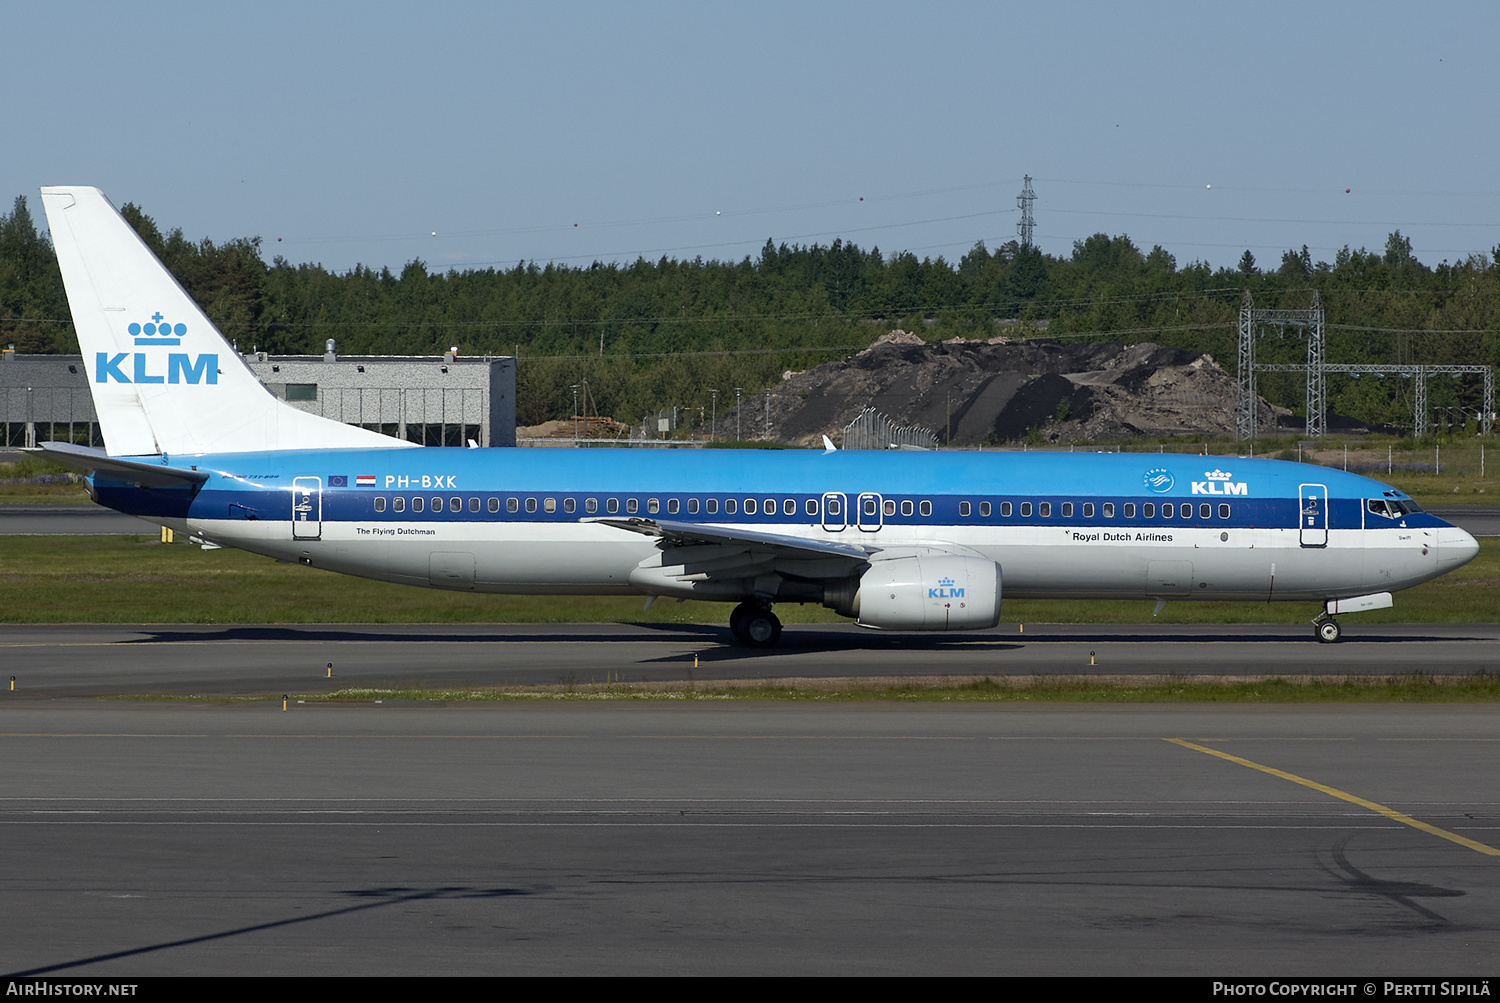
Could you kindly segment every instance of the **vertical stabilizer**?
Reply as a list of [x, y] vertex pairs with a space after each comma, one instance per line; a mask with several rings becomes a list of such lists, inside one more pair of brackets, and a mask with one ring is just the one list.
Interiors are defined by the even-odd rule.
[[301, 411], [273, 397], [99, 189], [85, 187], [47, 187], [41, 193], [108, 454], [118, 456], [213, 452], [246, 452], [282, 449], [403, 447], [408, 443]]

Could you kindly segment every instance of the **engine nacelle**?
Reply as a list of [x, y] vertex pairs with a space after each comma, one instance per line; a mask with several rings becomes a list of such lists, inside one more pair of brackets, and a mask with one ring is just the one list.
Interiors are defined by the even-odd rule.
[[1000, 617], [1002, 585], [1000, 565], [982, 558], [953, 555], [907, 557], [875, 562], [862, 574], [853, 606], [859, 625], [880, 629], [924, 631], [973, 630], [996, 627]]

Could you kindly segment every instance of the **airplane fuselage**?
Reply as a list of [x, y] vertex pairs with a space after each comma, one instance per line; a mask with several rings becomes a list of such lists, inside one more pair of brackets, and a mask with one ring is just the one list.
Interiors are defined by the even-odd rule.
[[[736, 534], [758, 533], [859, 546], [875, 557], [928, 552], [975, 554], [1003, 568], [1005, 595], [1023, 598], [1100, 598], [1325, 600], [1399, 590], [1434, 577], [1474, 556], [1473, 538], [1415, 507], [1402, 492], [1358, 475], [1281, 461], [1150, 454], [587, 449], [450, 449], [431, 448], [173, 456], [167, 462], [211, 472], [202, 488], [141, 488], [94, 479], [99, 501], [216, 543], [353, 575], [418, 585], [510, 594], [661, 594], [732, 600], [746, 596], [646, 577], [639, 570], [659, 554], [656, 540], [599, 520], [665, 520]], [[786, 601], [822, 601], [814, 591], [791, 588], [774, 597]]]

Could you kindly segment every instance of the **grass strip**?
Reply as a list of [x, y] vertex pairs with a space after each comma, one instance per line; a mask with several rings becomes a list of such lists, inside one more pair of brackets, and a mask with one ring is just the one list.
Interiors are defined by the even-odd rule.
[[[658, 601], [646, 612], [641, 597], [504, 596], [411, 587], [345, 576], [229, 549], [206, 552], [190, 544], [161, 545], [154, 537], [58, 537], [0, 538], [0, 623], [215, 623], [219, 624], [390, 623], [726, 623], [730, 607], [726, 603]], [[1153, 617], [1151, 600], [1005, 600], [1002, 609], [1004, 623], [1181, 624], [1307, 624], [1319, 604], [1185, 601], [1169, 603], [1159, 617]], [[1476, 560], [1440, 578], [1397, 594], [1394, 608], [1358, 614], [1345, 623], [1492, 623], [1500, 620], [1500, 539], [1483, 539]], [[848, 622], [831, 611], [815, 605], [778, 604], [777, 615], [787, 624]]]

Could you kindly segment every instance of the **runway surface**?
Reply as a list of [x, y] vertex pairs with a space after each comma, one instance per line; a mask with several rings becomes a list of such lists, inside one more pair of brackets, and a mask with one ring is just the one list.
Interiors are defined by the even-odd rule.
[[0, 832], [4, 848], [0, 970], [51, 976], [529, 974], [1116, 974], [1444, 976], [1493, 974], [1500, 951], [1499, 709], [1492, 706], [1201, 707], [729, 704], [249, 705], [0, 700]]
[[1330, 646], [1314, 641], [1311, 626], [1057, 625], [1010, 625], [988, 632], [944, 636], [877, 632], [849, 625], [788, 625], [777, 648], [763, 652], [734, 644], [726, 627], [711, 625], [483, 625], [0, 625], [0, 662], [17, 681], [11, 699], [106, 695], [266, 695], [319, 693], [349, 687], [471, 687], [742, 679], [771, 682], [784, 678], [1045, 675], [1259, 675], [1455, 673], [1500, 672], [1500, 625], [1371, 625], [1349, 617], [1342, 642]]

